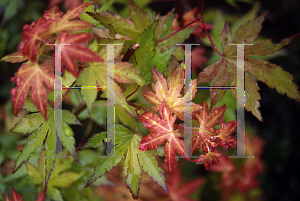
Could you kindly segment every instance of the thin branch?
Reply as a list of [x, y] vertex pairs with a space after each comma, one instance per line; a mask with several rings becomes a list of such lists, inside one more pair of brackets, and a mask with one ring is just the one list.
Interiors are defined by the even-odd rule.
[[211, 44], [213, 49], [214, 49], [216, 53], [220, 55], [222, 57], [224, 57], [224, 55], [219, 52], [214, 44], [214, 43], [209, 33], [208, 32], [204, 22], [203, 16], [200, 17], [201, 24], [202, 22], [203, 29], [207, 35]]
[[126, 100], [131, 96], [138, 90], [140, 86], [138, 84], [138, 87], [130, 94], [126, 97]]
[[147, 111], [147, 112], [151, 111], [151, 109], [147, 109], [141, 106], [136, 105], [130, 102], [127, 102], [130, 106], [135, 107], [137, 109], [142, 109], [143, 111]]
[[62, 96], [62, 102], [71, 89], [70, 87], [73, 87], [75, 84], [77, 80], [77, 78], [67, 90], [65, 94]]
[[83, 110], [87, 108], [87, 106], [85, 102], [83, 101], [77, 105], [74, 109], [72, 113], [76, 116], [82, 112]]
[[133, 129], [133, 133], [137, 132], [136, 131], [136, 126], [134, 118], [128, 111], [127, 112], [131, 118], [133, 122], [133, 127], [134, 125]]
[[202, 25], [203, 29], [208, 37], [214, 51], [222, 57], [224, 57], [224, 55], [218, 51], [210, 35], [207, 30], [206, 26], [204, 22], [203, 16], [204, 2], [205, 2], [204, 0], [200, 0], [197, 9], [197, 11], [196, 16], [198, 12], [200, 9], [200, 17], [199, 17], [188, 24], [184, 26], [178, 30], [172, 33], [168, 36], [158, 41], [158, 43], [162, 42], [162, 41], [166, 40], [185, 28], [198, 21], [199, 20], [200, 20]]
[[203, 15], [204, 4], [205, 0], [200, 0], [195, 13], [195, 17], [197, 17], [200, 10], [200, 16], [204, 16]]
[[122, 60], [122, 62], [127, 62], [138, 48], [139, 48], [139, 43], [135, 43], [132, 47], [129, 47], [127, 51], [123, 57]]
[[198, 18], [195, 20], [194, 20], [188, 24], [184, 26], [178, 30], [172, 33], [168, 36], [158, 41], [158, 43], [162, 42], [162, 41], [166, 40], [174, 35], [180, 31], [186, 28], [192, 24], [200, 20], [200, 17]]

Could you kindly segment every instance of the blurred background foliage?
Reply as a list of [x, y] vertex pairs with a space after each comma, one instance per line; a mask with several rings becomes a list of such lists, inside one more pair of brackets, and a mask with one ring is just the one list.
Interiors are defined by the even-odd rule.
[[[246, 195], [238, 194], [233, 194], [228, 200], [279, 200], [289, 201], [294, 200], [299, 200], [300, 194], [300, 176], [299, 172], [300, 166], [299, 160], [300, 152], [299, 146], [300, 138], [298, 124], [300, 117], [300, 104], [288, 98], [277, 93], [276, 89], [270, 89], [264, 84], [259, 82], [261, 98], [261, 111], [264, 122], [260, 122], [251, 114], [246, 111], [246, 129], [249, 134], [261, 136], [265, 142], [262, 156], [265, 172], [259, 176], [260, 186]], [[242, 24], [264, 12], [270, 11], [264, 23], [259, 39], [270, 38], [275, 42], [300, 32], [300, 1], [296, 0], [211, 0], [205, 2], [204, 17], [205, 22], [212, 24], [213, 28], [210, 33], [218, 49], [220, 48], [218, 37], [223, 27], [225, 20], [230, 24], [233, 33]], [[18, 117], [14, 117], [10, 100], [10, 91], [13, 86], [10, 79], [22, 64], [16, 64], [0, 62], [0, 163], [1, 167], [0, 180], [0, 200], [4, 199], [4, 192], [10, 192], [12, 187], [24, 196], [24, 200], [35, 200], [35, 184], [28, 185], [29, 177], [24, 164], [15, 174], [11, 174], [14, 161], [27, 137], [10, 134], [10, 130], [26, 112], [22, 110]], [[55, 1], [23, 0], [0, 0], [0, 58], [16, 51], [22, 34], [22, 26], [38, 19], [51, 3], [59, 3], [60, 10], [65, 11], [71, 6], [70, 1]], [[188, 180], [204, 176], [205, 181], [193, 196], [194, 200], [206, 200], [213, 201], [222, 199], [221, 193], [217, 187], [220, 182], [220, 174], [207, 171], [200, 165], [183, 161], [180, 174]], [[300, 86], [300, 39], [296, 38], [292, 43], [276, 54], [264, 58], [282, 67], [294, 76], [296, 85]], [[78, 116], [84, 126], [73, 127], [78, 145], [83, 138], [100, 131], [105, 122], [101, 121], [102, 108], [98, 107], [90, 117], [86, 110]], [[166, 14], [176, 7], [176, 0], [137, 0], [136, 3], [151, 14], [155, 13]], [[94, 150], [87, 154], [96, 160], [89, 160], [80, 153], [79, 158], [88, 168], [80, 167], [74, 163], [70, 169], [78, 172], [85, 171], [84, 175], [81, 180], [74, 183], [74, 189], [64, 191], [66, 196], [71, 192], [76, 192], [76, 188], [83, 189], [82, 184], [86, 181], [97, 160], [97, 154]], [[198, 38], [193, 36], [189, 42], [201, 44], [204, 49], [204, 55], [207, 60], [202, 67], [195, 69], [192, 76], [196, 77], [202, 69], [220, 59], [213, 51], [207, 38]], [[235, 120], [235, 102], [229, 91], [217, 106], [227, 104], [227, 110], [225, 116], [225, 121]], [[125, 17], [128, 16], [127, 0], [116, 0], [114, 4], [109, 8], [108, 12], [117, 13]], [[198, 1], [192, 0], [181, 0], [181, 14], [197, 6]], [[199, 104], [205, 100], [209, 102], [209, 90], [198, 90], [194, 101]], [[77, 105], [81, 95], [74, 90], [71, 99], [72, 105]], [[130, 128], [132, 124], [125, 115], [118, 120]], [[89, 190], [84, 189], [87, 200], [98, 200], [101, 198], [95, 198]], [[39, 155], [38, 150], [29, 162], [36, 165]], [[133, 102], [142, 102], [140, 95], [132, 98]], [[104, 4], [106, 0], [93, 0], [100, 6]], [[243, 160], [235, 159], [236, 165], [241, 165]], [[139, 124], [137, 130], [144, 133], [143, 127]], [[97, 150], [103, 154], [105, 150]], [[106, 184], [111, 184], [107, 181], [102, 182]]]

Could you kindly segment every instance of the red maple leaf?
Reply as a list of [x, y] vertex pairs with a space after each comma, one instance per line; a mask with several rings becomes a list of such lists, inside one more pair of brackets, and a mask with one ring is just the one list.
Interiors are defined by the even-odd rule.
[[[219, 146], [223, 146], [223, 150], [229, 148], [227, 147], [234, 148], [235, 138], [230, 136], [234, 131], [236, 127], [236, 122], [232, 121], [225, 123], [223, 120], [223, 116], [226, 109], [226, 104], [218, 108], [216, 106], [210, 113], [207, 104], [204, 100], [201, 105], [202, 109], [197, 112], [194, 116], [199, 122], [199, 127], [196, 128], [198, 132], [193, 132], [196, 136], [192, 138], [192, 142], [193, 148], [192, 153], [195, 153], [201, 146], [203, 152], [208, 154], [201, 154], [199, 158], [193, 161], [198, 163], [202, 163], [206, 169], [209, 169], [213, 162], [218, 163], [218, 159], [222, 154], [215, 152], [215, 147]], [[215, 129], [214, 126], [219, 125], [222, 118], [221, 129]]]
[[24, 25], [23, 28], [24, 32], [23, 33], [22, 38], [19, 44], [19, 52], [28, 57], [31, 62], [36, 62], [37, 56], [40, 52], [39, 48], [46, 43], [50, 36], [55, 33], [59, 33], [63, 31], [72, 31], [81, 30], [89, 27], [93, 27], [92, 24], [82, 20], [72, 20], [80, 15], [84, 10], [84, 8], [90, 5], [90, 3], [83, 3], [69, 10], [64, 14], [59, 10], [57, 6], [56, 6], [45, 11], [44, 15], [36, 21], [28, 25]]
[[222, 172], [222, 180], [219, 186], [222, 190], [222, 196], [227, 197], [232, 191], [237, 190], [245, 193], [251, 189], [257, 188], [259, 184], [259, 180], [257, 179], [257, 175], [263, 173], [263, 163], [260, 156], [261, 156], [263, 145], [264, 147], [264, 141], [260, 137], [256, 136], [251, 139], [246, 133], [245, 137], [246, 147], [246, 155], [253, 156], [255, 158], [248, 158], [240, 169], [236, 169], [234, 165], [232, 160], [226, 156], [221, 157], [218, 164], [213, 164], [210, 169], [211, 171], [218, 172]]
[[202, 154], [198, 157], [200, 158], [195, 159], [194, 162], [203, 164], [203, 165], [207, 171], [208, 170], [209, 170], [211, 165], [214, 163], [214, 164], [218, 164], [219, 160], [220, 159], [217, 159], [221, 157], [221, 153], [211, 152], [206, 153], [208, 154]]
[[182, 185], [182, 181], [185, 179], [181, 176], [180, 166], [177, 164], [172, 175], [166, 175], [168, 176], [167, 183], [169, 191], [169, 197], [164, 201], [196, 201], [193, 199], [189, 198], [189, 194], [190, 195], [196, 191], [203, 183], [204, 182], [204, 178], [198, 178], [191, 181], [185, 182]]
[[58, 41], [59, 39], [60, 44], [70, 44], [68, 45], [63, 45], [62, 48], [62, 60], [64, 63], [67, 69], [76, 77], [78, 77], [78, 73], [77, 66], [74, 60], [74, 59], [71, 58], [74, 57], [82, 63], [89, 62], [104, 62], [104, 60], [98, 55], [94, 52], [80, 44], [81, 43], [85, 44], [85, 43], [93, 38], [92, 34], [89, 33], [75, 34], [70, 35], [66, 32], [64, 32], [58, 36]]
[[216, 137], [217, 141], [222, 148], [226, 150], [229, 148], [227, 147], [234, 148], [235, 146], [235, 144], [236, 138], [232, 136], [229, 136], [235, 131], [236, 127], [236, 122], [234, 121], [232, 121], [225, 123], [222, 117], [221, 128], [219, 132], [219, 135]]
[[[66, 12], [62, 17], [56, 18], [56, 20], [51, 24], [51, 28], [50, 28], [52, 33], [57, 33], [65, 31], [76, 31], [91, 27], [93, 27], [94, 26], [90, 23], [82, 20], [71, 20], [78, 17], [84, 10], [87, 6], [91, 5], [91, 3], [83, 3], [76, 6]], [[60, 12], [57, 6], [56, 6], [53, 8], [49, 9], [51, 12], [56, 14], [56, 16], [60, 15]], [[47, 16], [49, 12], [47, 13], [46, 14], [47, 10], [45, 13]], [[45, 14], [44, 17], [46, 17]]]
[[36, 63], [29, 64], [27, 63], [22, 64], [18, 71], [12, 79], [11, 77], [11, 81], [16, 83], [18, 85], [10, 91], [12, 96], [11, 100], [13, 105], [14, 111], [14, 115], [15, 113], [16, 117], [19, 111], [25, 103], [28, 94], [31, 88], [31, 98], [43, 116], [47, 121], [47, 96], [46, 87], [51, 90], [55, 89], [54, 88], [53, 66], [52, 63], [46, 62], [41, 66]]
[[178, 138], [181, 137], [181, 133], [179, 133], [179, 129], [174, 130], [173, 127], [174, 123], [177, 118], [176, 115], [172, 115], [170, 107], [166, 104], [165, 99], [161, 104], [159, 112], [161, 118], [156, 114], [150, 112], [146, 112], [139, 116], [140, 121], [144, 124], [145, 127], [151, 131], [151, 134], [143, 138], [140, 142], [139, 150], [144, 151], [155, 149], [160, 145], [166, 143], [164, 148], [165, 158], [165, 162], [167, 166], [169, 171], [172, 172], [176, 162], [176, 152], [185, 157], [188, 158], [187, 152], [185, 150], [183, 141]]
[[60, 11], [58, 7], [59, 6], [55, 6], [45, 11], [43, 16], [45, 19], [58, 20], [63, 14], [64, 13]]
[[40, 52], [39, 48], [41, 44], [41, 42], [46, 43], [47, 38], [52, 34], [49, 31], [49, 26], [54, 21], [50, 19], [46, 19], [42, 17], [36, 21], [32, 23], [29, 25], [24, 25], [23, 28], [24, 32], [23, 33], [22, 38], [19, 44], [19, 52], [20, 52], [24, 55], [28, 56], [29, 60], [33, 62], [36, 61], [36, 57]]

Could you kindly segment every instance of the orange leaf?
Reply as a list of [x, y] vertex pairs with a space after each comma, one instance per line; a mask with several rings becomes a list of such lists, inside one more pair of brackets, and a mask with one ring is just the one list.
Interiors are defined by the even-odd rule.
[[[154, 87], [155, 95], [153, 92], [149, 91], [142, 94], [147, 100], [157, 106], [150, 108], [154, 111], [158, 112], [161, 104], [164, 99], [169, 106], [170, 106], [171, 110], [180, 120], [184, 120], [184, 111], [185, 105], [189, 105], [192, 104], [192, 111], [195, 112], [199, 111], [202, 107], [194, 103], [188, 103], [186, 104], [184, 100], [189, 96], [193, 99], [197, 90], [196, 88], [193, 88], [192, 93], [188, 93], [192, 90], [189, 88], [187, 94], [183, 98], [180, 93], [183, 87], [184, 83], [184, 71], [182, 68], [178, 68], [169, 76], [167, 80], [166, 80], [161, 73], [154, 68], [152, 68], [152, 78], [155, 83]], [[197, 85], [196, 80], [192, 80], [191, 85], [194, 87]]]

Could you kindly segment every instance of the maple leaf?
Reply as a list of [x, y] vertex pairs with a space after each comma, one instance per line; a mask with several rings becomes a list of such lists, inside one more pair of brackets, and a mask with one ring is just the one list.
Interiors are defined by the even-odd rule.
[[[272, 54], [280, 50], [284, 46], [288, 44], [300, 34], [298, 34], [282, 40], [279, 44], [273, 44], [269, 39], [261, 41], [255, 44], [246, 46], [245, 51], [245, 106], [246, 110], [251, 112], [258, 120], [262, 121], [261, 113], [258, 108], [260, 107], [259, 101], [261, 98], [258, 92], [259, 88], [256, 82], [248, 73], [252, 74], [255, 77], [266, 84], [271, 88], [275, 88], [280, 94], [286, 94], [289, 98], [294, 99], [299, 102], [300, 100], [300, 93], [298, 90], [298, 86], [292, 82], [293, 78], [294, 77], [280, 67], [267, 61], [256, 60], [255, 59], [247, 57], [251, 55], [264, 56]], [[232, 38], [231, 29], [226, 21], [222, 31], [219, 37], [223, 51], [223, 58], [219, 61], [204, 69], [204, 71], [200, 73], [198, 81], [202, 83], [210, 82], [214, 77], [215, 79], [211, 86], [227, 86], [229, 78], [231, 86], [236, 86], [237, 80], [237, 47], [229, 44], [243, 44], [241, 43], [249, 44], [253, 43], [262, 27], [262, 22], [265, 20], [266, 13], [239, 27], [234, 37]], [[227, 89], [211, 89], [210, 93], [211, 101], [211, 109], [224, 95]], [[236, 98], [236, 89], [231, 89], [233, 98]], [[238, 104], [243, 105], [243, 102]]]
[[136, 29], [140, 31], [143, 31], [151, 25], [151, 19], [148, 13], [140, 8], [133, 0], [129, 0], [128, 7], [129, 5], [129, 13]]
[[[142, 94], [146, 99], [148, 101], [155, 105], [155, 106], [151, 108], [153, 111], [158, 112], [160, 109], [162, 103], [164, 99], [169, 106], [171, 110], [180, 120], [184, 120], [184, 111], [185, 105], [191, 105], [193, 112], [198, 112], [202, 107], [194, 103], [185, 103], [185, 99], [189, 96], [193, 99], [197, 90], [195, 87], [196, 85], [196, 80], [192, 80], [191, 84], [186, 95], [182, 98], [180, 93], [184, 84], [184, 70], [181, 68], [177, 68], [166, 80], [161, 73], [154, 68], [152, 68], [152, 78], [155, 83], [154, 86], [155, 95], [153, 92], [149, 91]], [[194, 88], [191, 90], [191, 86]], [[193, 93], [187, 93], [191, 92]]]
[[123, 18], [119, 15], [115, 14], [114, 17], [112, 14], [102, 11], [104, 12], [98, 13], [87, 12], [87, 14], [88, 14], [94, 18], [96, 20], [100, 22], [100, 24], [104, 26], [110, 30], [110, 32], [117, 33], [118, 33], [121, 35], [127, 36], [131, 38], [132, 39], [136, 39], [139, 34], [140, 36], [141, 32], [135, 28], [133, 23], [131, 23]]
[[57, 6], [51, 8], [46, 11], [43, 16], [36, 21], [28, 25], [24, 25], [23, 28], [24, 31], [22, 35], [22, 38], [19, 44], [19, 50], [24, 56], [28, 56], [28, 59], [32, 62], [36, 61], [37, 56], [40, 52], [39, 48], [43, 44], [45, 44], [47, 40], [51, 35], [55, 33], [59, 33], [63, 31], [77, 30], [81, 30], [89, 27], [93, 27], [93, 25], [87, 22], [81, 20], [77, 20], [69, 21], [79, 16], [84, 10], [84, 8], [90, 5], [89, 3], [85, 3], [77, 6], [68, 11], [67, 11], [65, 15], [59, 10]]
[[[112, 143], [116, 145], [111, 153], [106, 157], [101, 159], [87, 183], [86, 186], [89, 186], [95, 181], [109, 171], [121, 161], [123, 154], [124, 156], [127, 149], [127, 153], [125, 159], [123, 170], [123, 177], [126, 177], [126, 183], [131, 192], [134, 199], [137, 199], [139, 193], [141, 178], [141, 166], [146, 173], [168, 194], [168, 191], [163, 173], [151, 151], [146, 152], [139, 150], [139, 143], [141, 140], [141, 135], [132, 133], [126, 128], [121, 125], [116, 124], [115, 127], [115, 137]], [[85, 146], [85, 148], [97, 148], [103, 145], [102, 140], [106, 139], [107, 132], [103, 132], [95, 135], [91, 138], [89, 140]]]
[[28, 161], [34, 151], [43, 144], [45, 139], [46, 154], [46, 162], [45, 166], [46, 172], [45, 179], [47, 184], [54, 164], [56, 145], [58, 136], [66, 150], [78, 161], [75, 151], [75, 140], [73, 136], [74, 134], [72, 130], [67, 124], [81, 124], [74, 115], [67, 110], [62, 110], [62, 134], [60, 131], [54, 124], [54, 109], [48, 105], [47, 109], [48, 109], [47, 115], [49, 120], [47, 122], [43, 117], [43, 116], [35, 106], [32, 100], [28, 99], [25, 104], [25, 108], [29, 111], [34, 113], [28, 115], [21, 119], [11, 130], [11, 132], [21, 134], [31, 133], [28, 138], [25, 144], [14, 165], [13, 172], [17, 171], [20, 166], [27, 161]]
[[65, 31], [78, 31], [86, 28], [93, 27], [94, 25], [88, 22], [81, 20], [71, 20], [75, 18], [77, 18], [83, 11], [84, 13], [84, 9], [90, 5], [92, 4], [90, 3], [83, 3], [76, 6], [69, 10], [62, 16], [62, 14], [59, 10], [57, 6], [51, 8], [47, 11], [45, 13], [43, 17], [45, 18], [49, 18], [54, 20], [50, 27], [51, 34], [52, 33], [59, 33]]
[[219, 124], [221, 119], [223, 116], [226, 109], [226, 105], [225, 104], [218, 108], [216, 107], [212, 110], [209, 112], [208, 106], [206, 102], [207, 101], [203, 101], [201, 105], [202, 107], [203, 108], [198, 111], [199, 112], [194, 114], [195, 118], [199, 121], [199, 127], [198, 132], [200, 135], [198, 136], [205, 136], [212, 137], [216, 135], [215, 131], [214, 126]]
[[36, 60], [36, 56], [40, 53], [39, 47], [41, 44], [41, 42], [46, 43], [46, 41], [51, 34], [49, 31], [50, 26], [53, 21], [53, 20], [41, 17], [36, 21], [32, 23], [29, 25], [24, 25], [23, 28], [24, 32], [23, 32], [21, 40], [19, 44], [19, 52], [20, 52], [25, 56], [27, 56], [30, 61], [33, 62]]
[[[208, 170], [210, 166], [213, 161], [218, 162], [218, 159], [222, 154], [215, 152], [215, 147], [222, 146], [225, 151], [228, 147], [233, 148], [235, 144], [235, 138], [230, 135], [235, 131], [236, 127], [236, 122], [232, 121], [225, 123], [223, 120], [223, 116], [226, 109], [226, 104], [218, 108], [214, 108], [209, 112], [208, 106], [206, 102], [207, 101], [203, 101], [201, 110], [194, 114], [194, 118], [197, 119], [199, 123], [199, 127], [196, 127], [197, 131], [194, 133], [196, 136], [192, 138], [192, 153], [195, 153], [201, 146], [203, 152], [208, 154], [201, 154], [199, 158], [194, 160], [194, 162], [203, 163], [204, 167]], [[214, 126], [219, 125], [222, 118], [221, 125], [221, 129], [215, 129]]]
[[248, 158], [242, 166], [241, 168], [237, 169], [234, 165], [232, 159], [228, 158], [226, 155], [221, 157], [218, 164], [213, 164], [210, 169], [211, 171], [216, 172], [222, 172], [222, 180], [219, 186], [222, 190], [222, 196], [227, 197], [232, 191], [237, 190], [242, 191], [240, 192], [244, 193], [259, 186], [259, 182], [256, 175], [263, 173], [263, 163], [261, 157], [262, 151], [264, 144], [264, 140], [257, 136], [251, 138], [246, 132], [245, 139], [246, 155], [253, 156], [255, 158]]
[[236, 138], [232, 136], [229, 136], [235, 131], [236, 127], [236, 123], [235, 121], [231, 121], [226, 123], [223, 121], [223, 117], [222, 116], [221, 128], [218, 135], [216, 137], [218, 141], [217, 141], [221, 146], [223, 149], [227, 150], [228, 147], [233, 148], [235, 147], [235, 144]]
[[60, 11], [58, 7], [59, 6], [54, 6], [44, 12], [43, 17], [43, 18], [53, 20], [55, 21], [59, 19], [63, 14], [64, 13]]
[[233, 163], [232, 159], [228, 157], [225, 155], [223, 155], [223, 156], [219, 158], [219, 163], [217, 164], [212, 164], [210, 168], [210, 171], [217, 172], [227, 173], [231, 173], [236, 171], [236, 168]]
[[178, 163], [175, 167], [174, 172], [173, 171], [172, 175], [167, 175], [169, 176], [167, 182], [169, 190], [169, 197], [164, 201], [195, 201], [195, 200], [188, 197], [190, 195], [196, 191], [203, 183], [204, 182], [204, 178], [198, 178], [191, 181], [186, 182], [186, 181], [181, 185], [180, 185], [184, 179], [183, 178], [181, 175], [180, 167]]
[[139, 43], [139, 48], [135, 51], [134, 56], [135, 60], [133, 60], [134, 65], [135, 63], [136, 68], [140, 70], [142, 76], [148, 84], [151, 80], [151, 67], [155, 67], [158, 71], [163, 72], [166, 70], [167, 66], [172, 55], [176, 48], [176, 47], [169, 48], [165, 51], [163, 50], [161, 46], [156, 46], [157, 41], [155, 41], [155, 34], [158, 34], [158, 29], [159, 25], [158, 24], [158, 20], [154, 21], [152, 25], [147, 28], [141, 35], [139, 35], [136, 42]]
[[[68, 187], [79, 179], [84, 175], [84, 171], [78, 172], [73, 171], [69, 170], [72, 166], [74, 159], [69, 157], [65, 155], [65, 152], [62, 152], [64, 157], [56, 158], [55, 166], [51, 168], [53, 168], [50, 179], [45, 183], [44, 178], [45, 174], [48, 174], [45, 170], [45, 165], [47, 165], [47, 151], [41, 150], [37, 163], [38, 166], [32, 165], [34, 164], [28, 162], [25, 164], [27, 172], [30, 178], [30, 183], [41, 186], [47, 186], [42, 191], [46, 191], [47, 195], [53, 200], [63, 200], [60, 191], [56, 187], [64, 188]], [[45, 197], [45, 193], [44, 194]]]
[[172, 112], [170, 107], [164, 99], [160, 107], [159, 113], [161, 117], [156, 114], [150, 112], [146, 112], [139, 116], [140, 121], [144, 124], [145, 127], [151, 131], [151, 134], [146, 136], [142, 138], [139, 149], [145, 151], [151, 150], [153, 149], [157, 149], [159, 145], [165, 144], [164, 150], [165, 156], [165, 162], [167, 166], [169, 171], [172, 172], [176, 162], [176, 152], [188, 159], [187, 153], [184, 147], [184, 142], [178, 138], [182, 136], [178, 129], [174, 130], [173, 127], [174, 123], [177, 118], [176, 114], [172, 116]]
[[58, 40], [59, 40], [61, 44], [70, 44], [68, 45], [64, 45], [62, 48], [62, 60], [64, 63], [67, 69], [76, 77], [78, 77], [78, 72], [76, 62], [71, 58], [74, 57], [83, 63], [88, 62], [103, 62], [104, 60], [98, 55], [94, 52], [87, 48], [78, 44], [79, 43], [85, 43], [89, 40], [92, 39], [92, 34], [86, 33], [69, 35], [67, 32], [63, 32], [58, 36]]
[[16, 117], [19, 111], [25, 103], [28, 94], [31, 89], [31, 98], [46, 120], [47, 120], [47, 94], [46, 87], [50, 90], [54, 89], [53, 69], [51, 63], [52, 62], [46, 62], [41, 66], [36, 63], [25, 63], [20, 67], [18, 71], [12, 79], [10, 80], [18, 85], [10, 91], [12, 96], [11, 100], [13, 105], [14, 111], [14, 115], [15, 113]]
[[[115, 66], [114, 73], [114, 78], [110, 77], [109, 79], [114, 79], [115, 82], [114, 87], [115, 99], [115, 103], [123, 107], [127, 111], [132, 114], [132, 112], [128, 104], [121, 88], [116, 82], [129, 84], [133, 83], [137, 83], [138, 85], [142, 86], [146, 83], [141, 76], [139, 70], [135, 68], [133, 68], [131, 63], [126, 62], [114, 61]], [[107, 48], [105, 47], [101, 49], [99, 55], [104, 58], [103, 62], [97, 63], [89, 63], [89, 65], [79, 76], [76, 82], [76, 85], [85, 86], [106, 86], [107, 78]], [[97, 89], [80, 89], [84, 100], [87, 103], [88, 109], [92, 109], [92, 104], [95, 102], [97, 94]], [[115, 59], [119, 56], [122, 50], [123, 45], [115, 46]], [[111, 89], [102, 89], [104, 93], [108, 93], [106, 91]]]
[[217, 159], [221, 157], [221, 153], [211, 152], [206, 153], [208, 154], [202, 154], [198, 157], [200, 158], [195, 159], [194, 162], [198, 163], [203, 164], [203, 165], [207, 171], [208, 169], [209, 171], [211, 164], [215, 163], [213, 164], [218, 164], [219, 160], [220, 159]]

